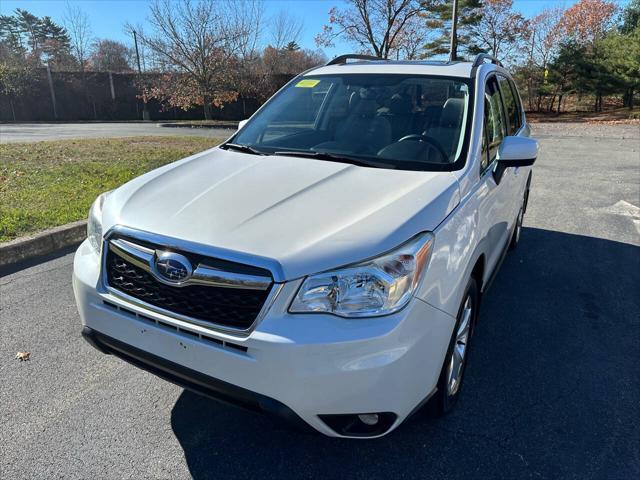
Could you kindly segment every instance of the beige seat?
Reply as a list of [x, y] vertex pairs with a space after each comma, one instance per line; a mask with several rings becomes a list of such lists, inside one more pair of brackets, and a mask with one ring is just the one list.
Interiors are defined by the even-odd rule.
[[442, 147], [449, 155], [451, 162], [456, 153], [461, 129], [462, 120], [464, 109], [464, 99], [460, 98], [449, 98], [444, 104], [437, 127], [424, 132], [424, 134], [433, 138], [439, 142]]
[[391, 127], [387, 119], [376, 115], [378, 106], [374, 99], [360, 98], [355, 91], [350, 100], [350, 113], [343, 123], [337, 127], [333, 141], [324, 142], [314, 147], [316, 151], [329, 150], [338, 150], [348, 152], [376, 152], [391, 142]]

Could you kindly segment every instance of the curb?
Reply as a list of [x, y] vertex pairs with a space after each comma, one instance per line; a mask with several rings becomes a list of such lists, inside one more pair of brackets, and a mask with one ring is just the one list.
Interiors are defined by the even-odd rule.
[[0, 267], [5, 267], [46, 255], [65, 248], [81, 243], [86, 237], [86, 220], [80, 221], [53, 228], [36, 234], [32, 236], [23, 237], [4, 243], [0, 243]]
[[233, 130], [237, 129], [237, 125], [221, 124], [216, 125], [214, 124], [203, 124], [181, 123], [160, 123], [157, 127], [174, 128], [189, 128], [212, 129], [226, 129]]

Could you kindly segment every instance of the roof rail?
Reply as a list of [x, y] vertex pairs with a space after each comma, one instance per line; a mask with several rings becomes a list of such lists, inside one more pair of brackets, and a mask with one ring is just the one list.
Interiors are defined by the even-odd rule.
[[357, 60], [380, 61], [386, 61], [386, 59], [370, 55], [354, 54], [346, 54], [334, 58], [327, 63], [326, 62], [326, 66], [335, 65], [339, 65], [346, 64], [348, 60]]
[[502, 63], [496, 58], [493, 56], [489, 54], [485, 53], [480, 53], [474, 59], [472, 67], [477, 67], [486, 62], [484, 61], [489, 59], [490, 63], [491, 63], [495, 64], [501, 67], [503, 67]]

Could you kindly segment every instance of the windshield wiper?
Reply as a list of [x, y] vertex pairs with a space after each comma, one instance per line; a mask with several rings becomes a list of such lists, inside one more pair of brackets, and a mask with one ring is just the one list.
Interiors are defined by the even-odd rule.
[[239, 151], [245, 153], [257, 155], [268, 155], [268, 153], [259, 150], [252, 147], [248, 145], [229, 143], [225, 143], [219, 146], [221, 147], [219, 148]]
[[395, 168], [395, 166], [393, 165], [371, 161], [363, 158], [340, 154], [338, 155], [327, 152], [299, 151], [276, 151], [273, 155], [284, 156], [292, 156], [305, 158], [309, 158], [328, 161], [342, 163], [347, 163], [359, 166], [381, 168]]

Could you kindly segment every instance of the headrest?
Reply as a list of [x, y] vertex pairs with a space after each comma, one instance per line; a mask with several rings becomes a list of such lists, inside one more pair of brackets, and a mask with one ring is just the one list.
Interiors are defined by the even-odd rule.
[[445, 103], [441, 114], [440, 121], [440, 126], [447, 127], [456, 127], [460, 125], [464, 108], [464, 98], [449, 98]]
[[368, 117], [372, 117], [376, 114], [377, 110], [377, 102], [372, 99], [360, 99], [355, 108], [354, 113], [361, 116]]
[[353, 112], [355, 109], [360, 100], [360, 99], [358, 92], [353, 91], [349, 97], [348, 107], [350, 112]]
[[407, 98], [405, 98], [398, 94], [395, 94], [391, 97], [389, 106], [390, 112], [397, 115], [400, 114], [411, 114], [411, 101]]
[[377, 95], [376, 91], [373, 90], [375, 89], [369, 88], [365, 88], [363, 87], [358, 90], [359, 97], [362, 99], [376, 99]]

